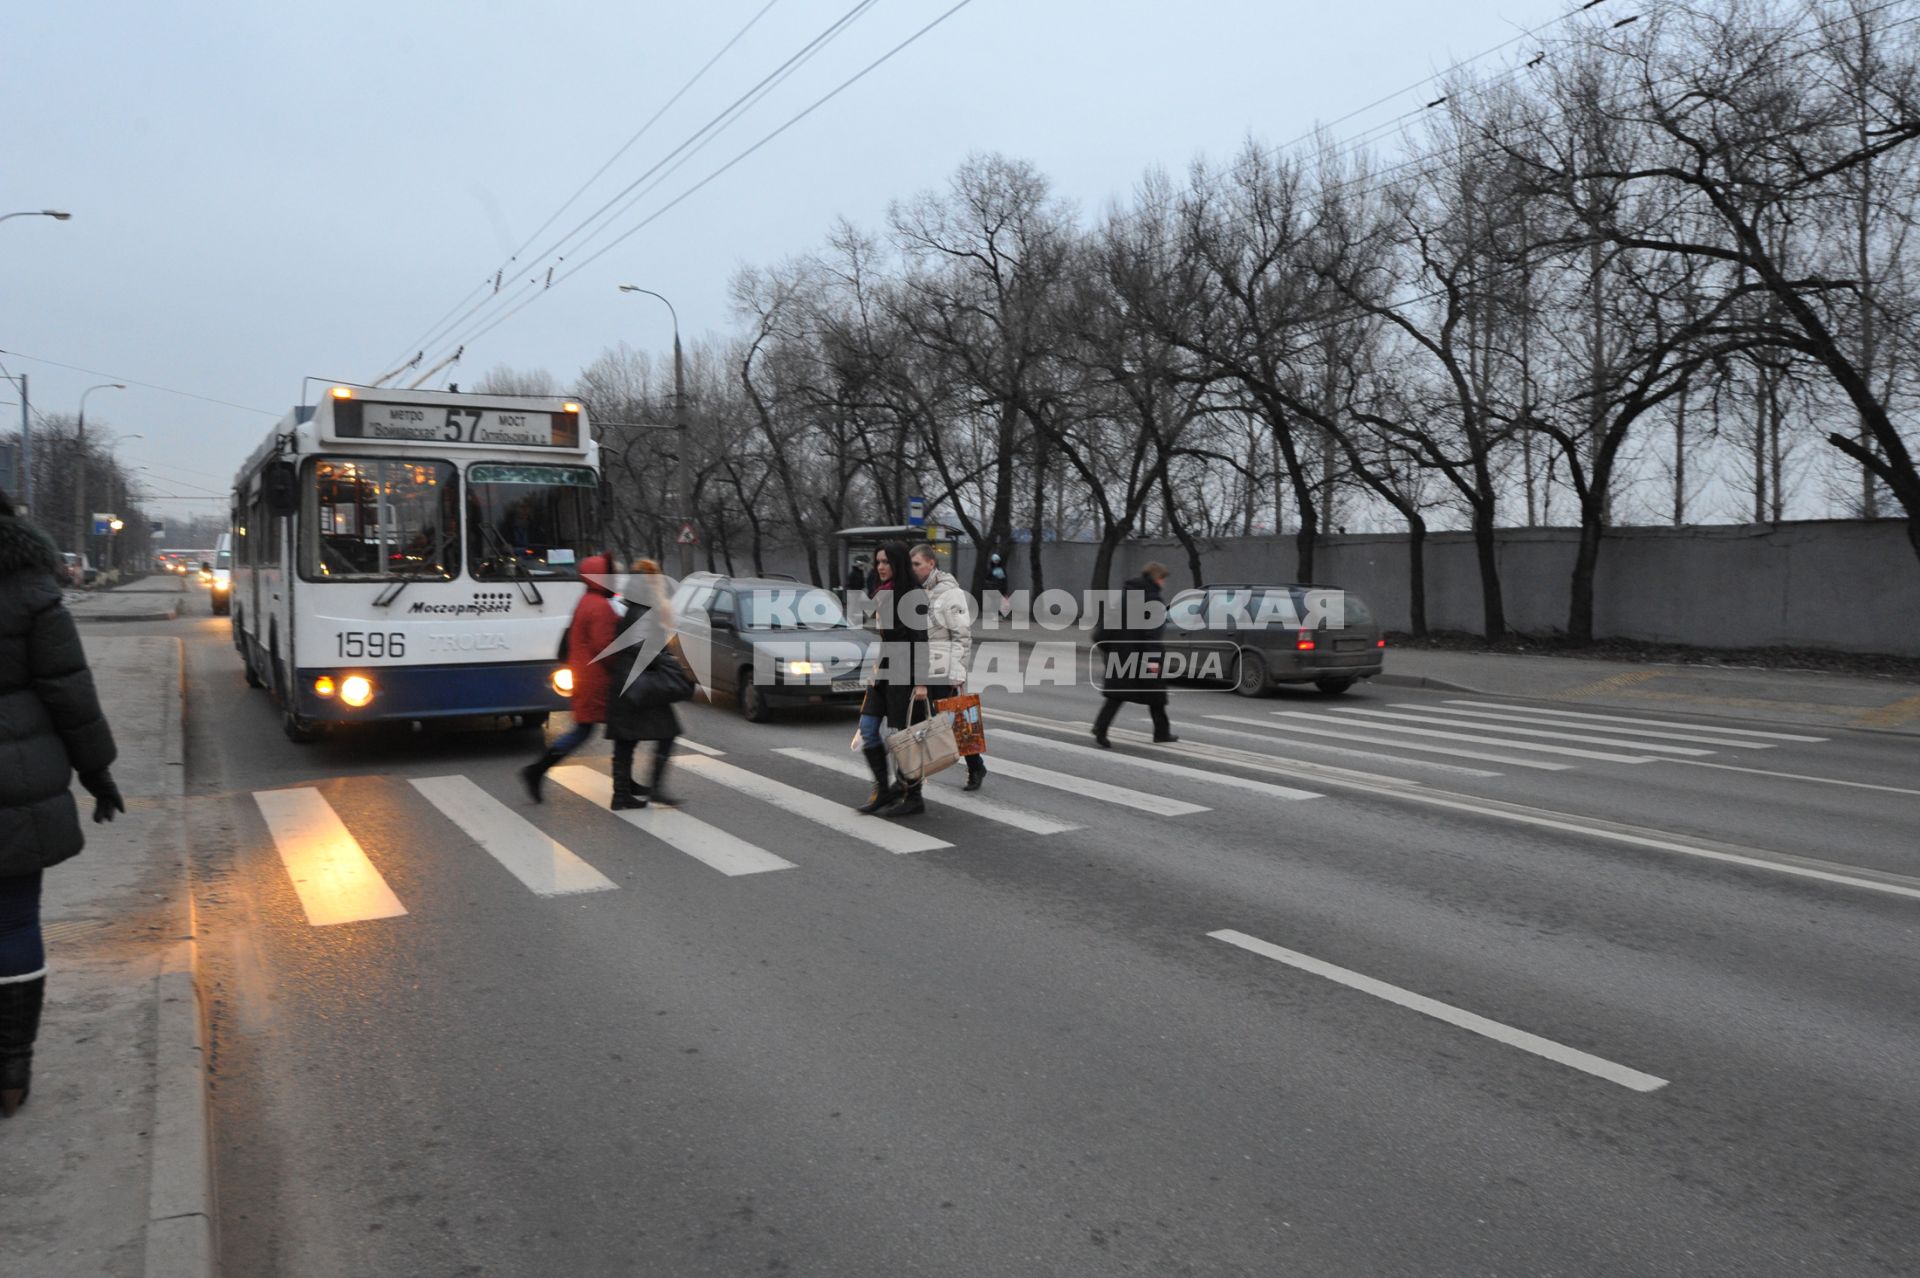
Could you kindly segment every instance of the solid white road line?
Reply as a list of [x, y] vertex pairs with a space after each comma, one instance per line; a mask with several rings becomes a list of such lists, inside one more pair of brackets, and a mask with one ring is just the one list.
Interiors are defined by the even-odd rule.
[[683, 736], [675, 739], [674, 745], [675, 751], [684, 750], [710, 757], [721, 757], [726, 753], [722, 750], [689, 740]]
[[1313, 727], [1297, 723], [1279, 724], [1266, 720], [1240, 716], [1210, 715], [1206, 719], [1267, 728], [1271, 730], [1393, 747], [1397, 749], [1442, 754], [1452, 758], [1468, 758], [1537, 770], [1560, 771], [1569, 770], [1575, 765], [1492, 753], [1456, 747], [1428, 744], [1383, 737], [1360, 735], [1352, 732]]
[[[676, 809], [650, 806], [644, 809], [618, 811], [616, 816], [671, 847], [730, 877], [795, 868], [795, 864]], [[585, 766], [563, 766], [552, 771], [551, 777], [572, 792], [605, 809], [611, 801], [611, 776]]]
[[[1053, 835], [1083, 828], [1077, 824], [1063, 821], [1039, 812], [1006, 803], [1000, 799], [981, 796], [965, 799], [953, 809], [1039, 835]], [[848, 776], [870, 781], [872, 776], [864, 763], [828, 752], [799, 747], [777, 748], [774, 753], [799, 760]]]
[[1906, 788], [1882, 784], [1868, 783], [1836, 778], [1767, 770], [1694, 760], [1676, 760], [1688, 765], [1771, 777], [1908, 795], [1920, 796], [1920, 789]]
[[758, 774], [717, 759], [697, 756], [680, 762], [689, 771], [762, 800], [784, 810], [853, 838], [897, 854], [918, 852], [950, 847], [950, 843], [888, 819], [858, 814], [844, 804]]
[[1823, 737], [1679, 722], [1565, 710], [1471, 700], [1450, 700], [1447, 704], [1490, 708], [1529, 714], [1675, 728], [1706, 728], [1712, 732], [1731, 737], [1751, 737], [1813, 743], [1826, 742], [1828, 738]]
[[453, 823], [537, 895], [547, 896], [613, 890], [618, 885], [464, 775], [412, 779], [411, 784]]
[[1648, 1093], [1669, 1085], [1668, 1081], [1361, 974], [1264, 941], [1236, 930], [1225, 929], [1207, 933], [1210, 937], [1360, 991], [1452, 1025], [1639, 1092]]
[[1359, 725], [1371, 731], [1507, 747], [1560, 756], [1619, 763], [1643, 763], [1652, 761], [1650, 755], [1627, 755], [1526, 741], [1522, 741], [1435, 729], [1414, 727], [1371, 720], [1360, 720], [1344, 715], [1318, 714], [1293, 711], [1273, 711], [1274, 715], [1289, 722], [1306, 721], [1352, 727]]
[[[1427, 703], [1396, 703], [1388, 708], [1447, 715], [1458, 722], [1463, 716], [1476, 720], [1491, 720], [1531, 724], [1539, 726], [1590, 730], [1603, 725], [1566, 720], [1559, 716], [1548, 718]], [[1755, 749], [1773, 749], [1774, 745], [1764, 741], [1730, 739], [1725, 737], [1686, 732], [1669, 732], [1608, 722], [1606, 730], [1630, 737], [1680, 741], [1730, 748]]]
[[327, 801], [315, 788], [257, 791], [254, 796], [311, 925], [324, 926], [404, 915], [408, 912]]
[[[1399, 766], [1480, 778], [1494, 777], [1502, 774], [1495, 771], [1371, 751], [1358, 750], [1310, 742], [1304, 744], [1318, 754], [1335, 755], [1391, 763]], [[1183, 719], [1181, 723], [1182, 736], [1189, 727], [1198, 732], [1274, 745], [1286, 744], [1284, 738], [1275, 736], [1272, 730], [1258, 733], [1212, 726], [1208, 723]], [[1118, 729], [1110, 729], [1109, 735], [1151, 745], [1147, 734]], [[1263, 720], [1236, 719], [1233, 721], [1269, 727]], [[1270, 755], [1274, 759], [1292, 761], [1289, 755]], [[1553, 765], [1564, 770], [1571, 765]], [[1207, 716], [1209, 721], [1223, 716]]]
[[1450, 715], [1343, 706], [1338, 713], [1377, 719], [1412, 722], [1532, 738], [1567, 740], [1594, 746], [1615, 747], [1674, 756], [1701, 757], [1713, 754], [1711, 750], [1592, 735], [1592, 729], [1574, 732], [1552, 730], [1560, 725], [1548, 725], [1541, 727], [1524, 727], [1483, 723]]
[[[1062, 791], [1102, 803], [1119, 806], [1157, 816], [1182, 816], [1208, 811], [1206, 806], [1166, 797], [1022, 763], [990, 754], [990, 768], [996, 774]], [[992, 728], [993, 732], [1005, 736], [1005, 728]]]
[[1239, 789], [1286, 801], [1310, 799], [1322, 797], [1314, 792], [1168, 762], [1161, 758], [1117, 753], [1004, 728], [991, 729], [1001, 737], [1043, 746], [1100, 761], [1148, 769], [1169, 776]]

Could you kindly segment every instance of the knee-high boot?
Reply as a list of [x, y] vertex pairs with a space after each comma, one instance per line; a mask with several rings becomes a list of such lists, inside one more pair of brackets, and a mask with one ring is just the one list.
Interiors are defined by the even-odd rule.
[[657, 742], [651, 765], [650, 776], [645, 796], [639, 800], [642, 804], [649, 803], [665, 807], [680, 807], [679, 798], [664, 791], [663, 782], [667, 770], [672, 744], [670, 739]]
[[44, 1000], [45, 978], [41, 977], [0, 984], [0, 1116], [11, 1117], [26, 1101], [30, 1088], [32, 1056]]
[[899, 789], [890, 779], [887, 750], [883, 746], [863, 749], [863, 754], [872, 774], [874, 782], [873, 789], [867, 801], [856, 808], [861, 814], [873, 814], [895, 801], [899, 796]]

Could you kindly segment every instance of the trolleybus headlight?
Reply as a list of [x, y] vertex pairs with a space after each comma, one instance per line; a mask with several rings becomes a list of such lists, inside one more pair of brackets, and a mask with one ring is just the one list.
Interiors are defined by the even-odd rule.
[[551, 685], [555, 692], [564, 696], [570, 696], [574, 688], [574, 677], [570, 667], [561, 666], [554, 671], [550, 679]]
[[313, 690], [316, 695], [323, 698], [330, 698], [335, 695], [336, 687], [334, 679], [326, 674], [314, 679]]
[[350, 707], [357, 708], [363, 707], [370, 702], [374, 694], [373, 685], [368, 678], [358, 675], [347, 676], [341, 683], [339, 695], [342, 702]]

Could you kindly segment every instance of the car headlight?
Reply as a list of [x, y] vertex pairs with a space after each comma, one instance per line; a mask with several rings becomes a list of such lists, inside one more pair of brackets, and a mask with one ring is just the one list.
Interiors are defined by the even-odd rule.
[[785, 663], [784, 668], [787, 674], [802, 676], [824, 673], [826, 668], [823, 663], [810, 660], [790, 660]]
[[340, 682], [339, 697], [342, 702], [352, 708], [364, 707], [370, 702], [374, 694], [372, 682], [367, 677], [359, 675], [350, 675]]
[[217, 580], [211, 584], [216, 593], [222, 593], [227, 592], [230, 588], [230, 582]]

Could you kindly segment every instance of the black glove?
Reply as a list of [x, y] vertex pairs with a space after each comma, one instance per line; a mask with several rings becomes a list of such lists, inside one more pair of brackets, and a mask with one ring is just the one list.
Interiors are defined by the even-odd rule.
[[103, 769], [96, 772], [81, 775], [80, 780], [83, 786], [95, 799], [93, 822], [100, 823], [112, 821], [117, 813], [124, 813], [126, 809], [124, 801], [108, 770]]

